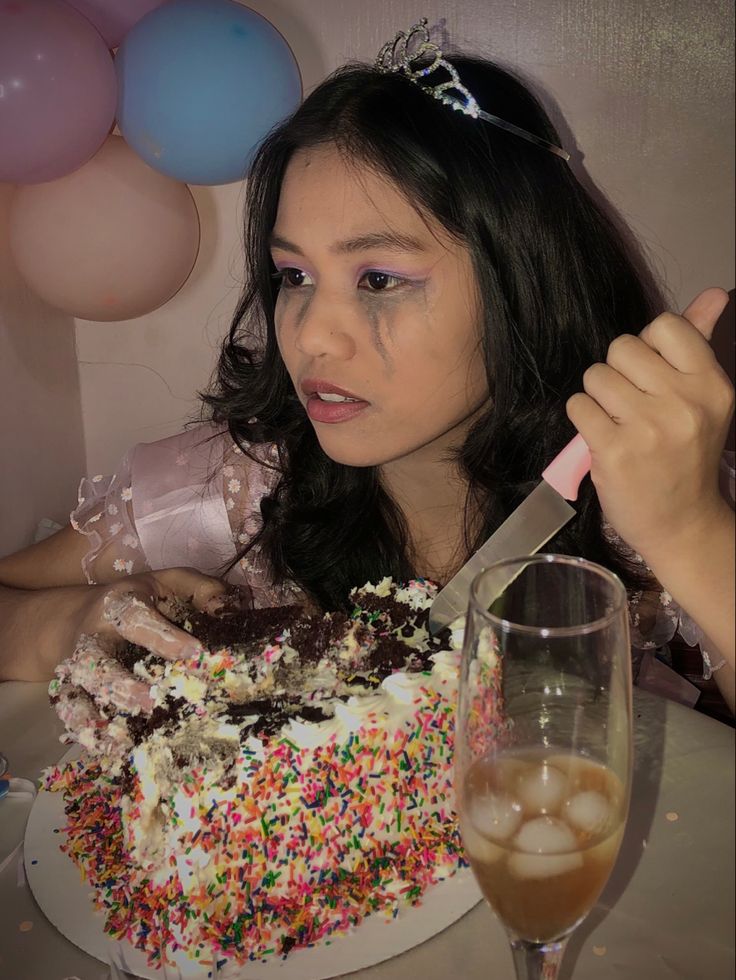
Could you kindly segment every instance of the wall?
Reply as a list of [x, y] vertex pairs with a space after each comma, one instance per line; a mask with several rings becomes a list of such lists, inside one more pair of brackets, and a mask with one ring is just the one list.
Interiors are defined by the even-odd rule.
[[[423, 16], [444, 28], [454, 45], [494, 56], [541, 82], [561, 123], [564, 144], [575, 149], [581, 176], [595, 180], [645, 243], [653, 263], [668, 284], [674, 308], [682, 308], [699, 289], [712, 284], [733, 287], [733, 91], [731, 3], [720, 0], [704, 5], [697, 0], [515, 0], [425, 0], [421, 3], [402, 0], [277, 0], [251, 0], [249, 6], [266, 16], [286, 36], [298, 59], [307, 91], [337, 65], [348, 59], [372, 60], [382, 43]], [[180, 293], [160, 310], [132, 322], [101, 324], [77, 321], [76, 336], [88, 472], [110, 471], [130, 443], [156, 439], [175, 431], [197, 412], [196, 392], [207, 382], [239, 291], [242, 265], [240, 239], [242, 187], [193, 188], [202, 220], [202, 250], [193, 274]], [[45, 449], [52, 441], [40, 414], [24, 431]], [[59, 511], [63, 480], [48, 492]], [[59, 467], [56, 459], [40, 465], [45, 474]]]
[[[310, 0], [309, 5], [293, 0], [253, 0], [249, 5], [270, 19], [293, 45], [307, 91], [339, 63], [349, 59], [372, 60], [383, 41], [424, 15], [443, 26], [456, 46], [479, 50], [517, 67], [542, 83], [563, 118], [564, 143], [582, 154], [581, 166], [603, 189], [640, 235], [679, 307], [705, 285], [733, 286], [733, 135], [730, 3], [677, 0], [546, 1], [426, 0], [421, 4], [386, 0]], [[217, 343], [226, 330], [240, 283], [240, 187], [194, 189], [203, 220], [203, 250], [192, 278], [176, 298], [159, 311], [127, 324], [76, 324], [88, 465], [91, 470], [108, 470], [129, 444], [173, 433], [197, 408], [194, 393], [206, 383], [214, 363]]]
[[13, 187], [0, 184], [0, 556], [31, 543], [40, 518], [48, 517], [61, 523], [66, 521], [75, 501], [79, 477], [86, 467], [73, 323], [72, 318], [51, 309], [28, 290], [15, 271], [7, 249], [6, 215]]

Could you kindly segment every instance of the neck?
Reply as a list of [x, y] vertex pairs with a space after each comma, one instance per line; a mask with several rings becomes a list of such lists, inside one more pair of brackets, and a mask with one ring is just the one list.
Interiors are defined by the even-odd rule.
[[465, 529], [468, 482], [462, 475], [456, 463], [443, 459], [440, 454], [427, 452], [385, 464], [380, 468], [383, 485], [401, 509], [409, 531], [409, 558], [417, 574], [441, 583], [447, 582], [466, 559], [466, 538]]

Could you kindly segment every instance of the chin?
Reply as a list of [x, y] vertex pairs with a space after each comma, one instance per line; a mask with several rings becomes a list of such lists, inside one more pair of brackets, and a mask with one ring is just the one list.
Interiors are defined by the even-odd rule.
[[387, 461], [386, 453], [375, 450], [363, 439], [358, 435], [351, 437], [346, 434], [339, 436], [335, 433], [328, 432], [323, 433], [316, 429], [318, 440], [323, 451], [331, 460], [342, 465], [356, 467], [369, 467], [381, 465]]
[[359, 468], [365, 468], [379, 465], [385, 461], [384, 457], [368, 453], [359, 446], [339, 446], [329, 445], [320, 441], [320, 445], [324, 452], [330, 459], [339, 464]]

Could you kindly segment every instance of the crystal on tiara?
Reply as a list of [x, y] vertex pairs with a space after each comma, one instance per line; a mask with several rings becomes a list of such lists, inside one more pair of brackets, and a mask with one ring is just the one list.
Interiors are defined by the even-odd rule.
[[[440, 47], [431, 40], [426, 16], [405, 32], [400, 30], [394, 38], [382, 46], [373, 66], [381, 73], [400, 73], [416, 84], [433, 97], [447, 106], [473, 118], [480, 118], [551, 152], [568, 161], [571, 156], [561, 148], [511, 123], [481, 109], [470, 91], [462, 84], [456, 68], [444, 58]], [[446, 77], [444, 81], [437, 81], [443, 72]]]
[[381, 73], [400, 73], [417, 83], [434, 72], [444, 70], [450, 78], [434, 86], [423, 83], [421, 87], [445, 104], [477, 119], [480, 109], [472, 94], [461, 83], [456, 69], [445, 59], [439, 46], [431, 41], [427, 18], [423, 18], [407, 32], [399, 31], [393, 40], [386, 43], [380, 50], [374, 65]]

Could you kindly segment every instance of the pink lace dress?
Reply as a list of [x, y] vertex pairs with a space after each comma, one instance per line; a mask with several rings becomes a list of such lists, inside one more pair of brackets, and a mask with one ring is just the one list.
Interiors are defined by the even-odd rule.
[[102, 568], [106, 577], [125, 576], [149, 570], [186, 566], [249, 588], [256, 607], [288, 604], [297, 601], [301, 592], [291, 583], [274, 583], [257, 544], [240, 561], [235, 558], [261, 527], [260, 501], [270, 493], [279, 477], [275, 445], [255, 445], [252, 451], [257, 461], [243, 454], [226, 432], [206, 423], [155, 443], [137, 445], [128, 452], [112, 476], [98, 475], [81, 480], [77, 506], [71, 515], [72, 526], [89, 538], [89, 550], [81, 563], [88, 583], [95, 584]]
[[[71, 513], [72, 526], [89, 538], [89, 549], [83, 561], [84, 574], [92, 585], [100, 574], [124, 576], [168, 567], [189, 566], [250, 589], [256, 607], [291, 603], [299, 600], [300, 592], [292, 582], [275, 582], [256, 544], [241, 560], [236, 556], [261, 527], [260, 502], [273, 488], [279, 477], [277, 451], [274, 445], [253, 446], [253, 460], [236, 447], [227, 432], [205, 423], [159, 442], [134, 446], [112, 476], [97, 475], [81, 481], [77, 508]], [[641, 685], [687, 703], [694, 703], [699, 692], [654, 657], [654, 651], [664, 648], [678, 630], [687, 644], [701, 646], [706, 680], [721, 663], [712, 663], [702, 631], [660, 588], [630, 596], [630, 620], [635, 674]], [[734, 463], [724, 458], [723, 474], [733, 498]], [[626, 546], [609, 530], [619, 547]]]

